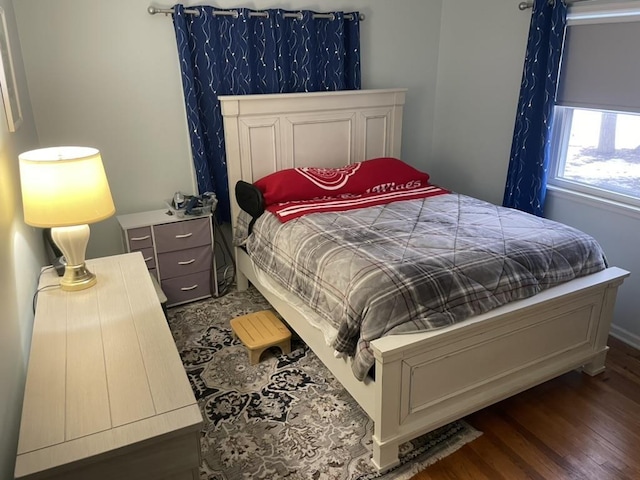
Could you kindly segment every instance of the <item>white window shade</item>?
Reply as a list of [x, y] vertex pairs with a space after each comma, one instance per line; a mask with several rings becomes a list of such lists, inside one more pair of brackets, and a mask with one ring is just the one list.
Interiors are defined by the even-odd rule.
[[604, 110], [623, 111], [640, 113], [640, 21], [626, 21], [624, 22], [583, 24], [570, 25], [567, 29], [559, 82], [557, 101], [557, 105]]

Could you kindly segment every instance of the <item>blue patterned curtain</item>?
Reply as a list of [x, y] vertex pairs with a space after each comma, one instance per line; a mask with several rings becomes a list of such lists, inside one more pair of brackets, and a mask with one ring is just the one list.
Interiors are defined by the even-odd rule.
[[209, 6], [194, 6], [188, 10], [199, 10], [199, 15], [186, 14], [182, 4], [174, 5], [173, 21], [176, 34], [193, 159], [196, 171], [199, 192], [213, 191], [219, 199], [218, 210], [220, 221], [230, 221], [229, 193], [226, 166], [223, 124], [218, 95], [258, 94], [360, 89], [361, 83], [360, 74], [359, 13], [332, 12], [329, 18], [318, 18], [310, 11], [261, 10], [263, 16], [251, 15], [252, 10], [236, 8], [237, 15], [215, 15], [216, 8]]
[[549, 160], [550, 141], [559, 70], [566, 25], [566, 5], [560, 0], [535, 0], [532, 14], [513, 139], [504, 197], [502, 205], [542, 216], [546, 194], [547, 172]]

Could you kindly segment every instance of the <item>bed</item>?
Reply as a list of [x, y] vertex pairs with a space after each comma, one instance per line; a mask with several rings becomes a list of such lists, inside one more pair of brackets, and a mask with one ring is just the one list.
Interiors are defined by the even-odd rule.
[[[592, 376], [604, 371], [608, 337], [618, 287], [630, 273], [616, 267], [610, 267], [545, 290], [531, 297], [515, 301], [449, 326], [424, 332], [384, 336], [370, 343], [375, 373], [360, 380], [353, 373], [352, 357], [337, 356], [328, 343], [317, 315], [302, 301], [256, 266], [243, 248], [235, 248], [237, 284], [241, 291], [251, 282], [290, 326], [309, 346], [374, 421], [372, 461], [379, 470], [388, 469], [398, 463], [398, 448], [401, 443], [552, 378], [577, 368]], [[406, 93], [405, 89], [388, 89], [294, 94], [221, 96], [230, 192], [240, 180], [251, 183], [274, 172], [294, 167], [319, 167], [334, 168], [379, 157], [400, 157], [403, 107]], [[232, 197], [232, 217], [234, 230], [241, 210]]]

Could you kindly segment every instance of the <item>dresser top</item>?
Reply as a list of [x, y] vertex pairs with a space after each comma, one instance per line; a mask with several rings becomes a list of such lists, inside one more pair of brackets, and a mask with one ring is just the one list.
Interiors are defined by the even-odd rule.
[[116, 217], [122, 228], [126, 230], [139, 227], [184, 221], [193, 220], [201, 218], [206, 218], [211, 216], [211, 214], [195, 215], [185, 215], [181, 217], [176, 214], [170, 215], [167, 213], [171, 210], [167, 208], [165, 209], [120, 215]]
[[[24, 401], [16, 467], [16, 478], [76, 461], [83, 458], [99, 456], [124, 446], [181, 431], [191, 431], [200, 429], [202, 418], [151, 280], [142, 256], [139, 252], [86, 261], [88, 268], [97, 275], [98, 285], [85, 290], [68, 292], [57, 288], [43, 290], [38, 295]], [[39, 287], [58, 284], [59, 279], [53, 270], [43, 272]]]

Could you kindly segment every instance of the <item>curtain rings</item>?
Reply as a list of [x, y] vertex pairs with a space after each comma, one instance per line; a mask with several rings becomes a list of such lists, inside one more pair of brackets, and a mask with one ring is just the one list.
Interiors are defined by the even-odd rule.
[[[530, 1], [523, 1], [518, 4], [518, 6], [519, 10], [523, 11], [532, 8], [534, 3], [532, 0], [528, 0]], [[561, 0], [564, 5], [567, 6], [571, 3], [579, 2], [584, 0], [575, 0], [571, 1]], [[547, 0], [547, 4], [552, 7], [555, 6], [555, 0]]]

